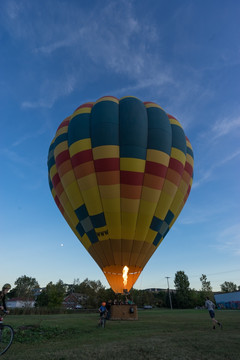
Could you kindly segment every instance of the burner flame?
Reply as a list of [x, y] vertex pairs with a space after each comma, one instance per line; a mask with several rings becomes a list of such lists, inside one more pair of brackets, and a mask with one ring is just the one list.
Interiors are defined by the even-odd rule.
[[125, 288], [127, 285], [128, 278], [128, 274], [129, 268], [126, 266], [124, 266], [122, 273], [123, 273], [122, 278], [123, 276], [123, 284]]

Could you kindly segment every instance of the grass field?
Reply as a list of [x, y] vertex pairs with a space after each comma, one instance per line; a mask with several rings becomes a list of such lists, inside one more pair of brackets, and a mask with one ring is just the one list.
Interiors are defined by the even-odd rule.
[[5, 323], [12, 325], [16, 332], [13, 345], [3, 357], [7, 360], [75, 360], [79, 359], [96, 360], [149, 360], [153, 359], [172, 360], [215, 360], [219, 359], [230, 360], [240, 360], [240, 311], [216, 311], [216, 318], [223, 323], [223, 331], [219, 327], [212, 331], [211, 320], [206, 310], [152, 310], [138, 310], [139, 321], [107, 321], [105, 330], [97, 327], [98, 315], [82, 313], [67, 315], [35, 315], [21, 316], [13, 315], [5, 318]]

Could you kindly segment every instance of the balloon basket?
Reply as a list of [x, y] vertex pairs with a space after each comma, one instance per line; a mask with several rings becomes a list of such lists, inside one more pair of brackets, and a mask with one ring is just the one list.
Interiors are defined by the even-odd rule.
[[138, 320], [138, 314], [137, 305], [131, 304], [115, 305], [115, 304], [111, 306], [111, 315], [110, 320]]

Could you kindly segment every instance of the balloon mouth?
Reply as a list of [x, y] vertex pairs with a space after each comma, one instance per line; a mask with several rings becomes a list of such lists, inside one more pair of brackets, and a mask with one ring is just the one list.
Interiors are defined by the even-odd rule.
[[114, 292], [119, 294], [128, 293], [131, 289], [137, 280], [140, 274], [141, 274], [142, 269], [141, 267], [129, 266], [114, 265], [112, 266], [107, 266], [102, 269], [105, 276], [109, 284]]

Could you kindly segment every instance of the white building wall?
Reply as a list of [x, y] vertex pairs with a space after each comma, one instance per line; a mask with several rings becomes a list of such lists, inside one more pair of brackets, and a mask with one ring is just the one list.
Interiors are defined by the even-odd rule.
[[11, 309], [12, 307], [12, 309], [17, 308], [24, 308], [28, 307], [29, 308], [33, 308], [35, 304], [35, 301], [30, 301], [14, 300], [8, 300], [6, 303], [7, 308]]

